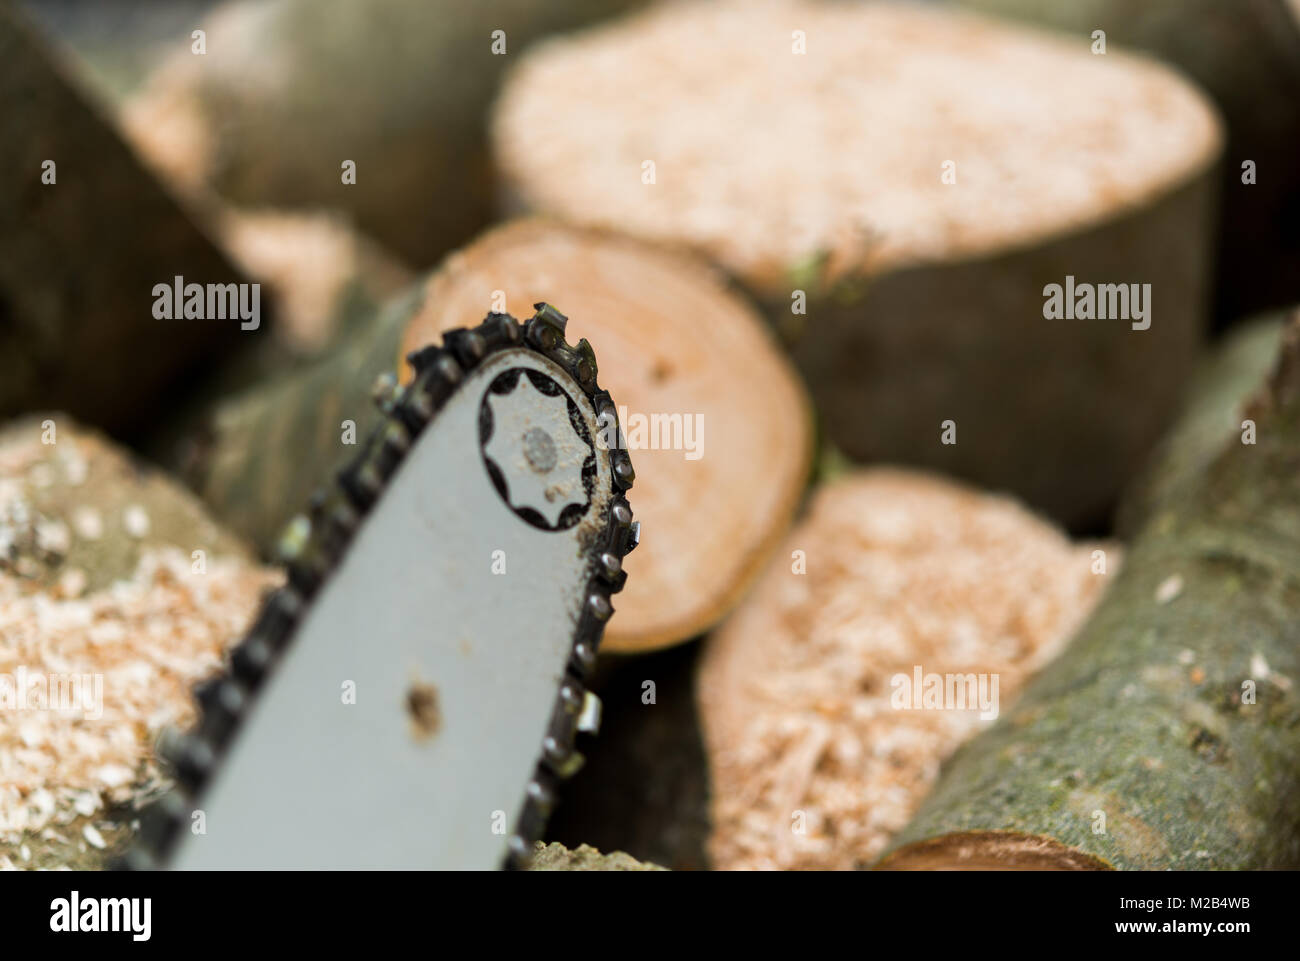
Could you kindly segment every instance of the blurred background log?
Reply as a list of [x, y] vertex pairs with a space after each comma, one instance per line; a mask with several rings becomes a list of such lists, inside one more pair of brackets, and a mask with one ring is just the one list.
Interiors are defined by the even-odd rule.
[[1096, 867], [1151, 870], [1272, 869], [1300, 867], [1300, 772], [1294, 762], [1300, 747], [1300, 401], [1300, 319], [1288, 326], [1274, 374], [1244, 412], [1256, 425], [1255, 443], [1244, 443], [1245, 433], [1227, 438], [1218, 455], [1186, 484], [1173, 486], [1132, 545], [1123, 571], [1091, 619], [1062, 656], [1034, 681], [1013, 711], [954, 757], [936, 788], [883, 863], [885, 868]]
[[528, 220], [500, 228], [447, 259], [419, 288], [399, 298], [338, 351], [313, 369], [219, 405], [200, 432], [202, 446], [189, 471], [197, 489], [223, 520], [268, 550], [286, 522], [349, 455], [344, 421], [354, 421], [359, 442], [376, 419], [369, 393], [377, 375], [396, 370], [399, 357], [437, 340], [446, 329], [477, 325], [490, 309], [531, 317], [533, 304], [546, 299], [570, 317], [570, 340], [589, 339], [601, 366], [601, 381], [618, 403], [637, 476], [633, 508], [646, 536], [625, 564], [630, 579], [605, 636], [608, 650], [645, 650], [684, 641], [711, 627], [735, 604], [790, 521], [807, 480], [812, 456], [812, 416], [802, 386], [757, 314], [710, 268], [695, 260], [614, 235]]
[[119, 436], [133, 438], [149, 428], [169, 402], [170, 395], [220, 358], [250, 346], [270, 326], [268, 309], [257, 331], [241, 331], [239, 319], [155, 319], [153, 287], [182, 275], [187, 283], [239, 283], [247, 280], [155, 181], [72, 81], [22, 14], [8, 3], [0, 3], [0, 93], [6, 105], [0, 116], [0, 165], [16, 181], [15, 188], [0, 195], [0, 417], [37, 409], [61, 409]]
[[[1060, 650], [1097, 600], [1121, 558], [1116, 545], [1071, 543], [1060, 531], [1015, 503], [918, 472], [881, 468], [855, 471], [819, 488], [806, 518], [792, 531], [743, 605], [705, 643], [697, 694], [712, 787], [710, 853], [715, 868], [846, 869], [871, 863], [917, 809], [950, 752], [991, 722], [980, 711], [1004, 709], [1027, 679]], [[917, 688], [899, 702], [899, 675], [910, 685], [917, 674], [940, 677], [940, 701]], [[946, 674], [961, 678], [961, 704], [942, 700]]]
[[[1105, 30], [1107, 42], [1144, 50], [1178, 67], [1210, 93], [1226, 120], [1227, 142], [1222, 170], [1222, 222], [1217, 245], [1217, 321], [1221, 326], [1264, 309], [1289, 305], [1300, 299], [1300, 138], [1300, 7], [1296, 0], [1139, 0], [956, 0], [962, 6], [1071, 31], [1082, 49], [1090, 44], [1093, 30]], [[1255, 164], [1254, 184], [1243, 183], [1243, 164], [1249, 160]]]
[[[855, 460], [917, 463], [1019, 495], [1077, 530], [1101, 528], [1120, 490], [1174, 413], [1206, 322], [1220, 125], [1211, 104], [1173, 70], [1114, 50], [1097, 58], [1076, 41], [945, 9], [910, 4], [672, 4], [549, 43], [524, 57], [512, 72], [495, 110], [492, 143], [510, 205], [700, 249], [740, 278], [761, 301], [771, 322], [788, 336], [833, 442]], [[1046, 287], [1070, 276], [1082, 284], [1150, 284], [1150, 329], [1132, 329], [1128, 313], [1109, 319], [1045, 319]], [[954, 421], [957, 443], [940, 442], [948, 420]]]
[[[206, 54], [193, 55], [188, 33], [177, 40], [172, 53], [122, 106], [123, 120], [143, 155], [175, 182], [208, 184], [223, 198], [239, 205], [338, 209], [408, 264], [421, 269], [471, 237], [492, 219], [492, 178], [486, 143], [486, 115], [502, 72], [535, 39], [551, 31], [569, 29], [636, 6], [642, 0], [567, 0], [563, 3], [508, 0], [469, 4], [458, 0], [318, 0], [245, 0], [221, 4], [194, 27], [205, 29]], [[355, 184], [343, 184], [342, 164], [355, 162]]]

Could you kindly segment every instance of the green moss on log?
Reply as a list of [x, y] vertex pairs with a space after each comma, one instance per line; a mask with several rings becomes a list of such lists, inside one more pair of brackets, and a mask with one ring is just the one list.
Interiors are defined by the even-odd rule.
[[1117, 515], [1117, 527], [1122, 536], [1132, 537], [1152, 512], [1196, 479], [1232, 437], [1240, 433], [1246, 404], [1275, 361], [1284, 326], [1284, 317], [1278, 313], [1249, 321], [1229, 332], [1208, 354], [1195, 374], [1179, 420], [1160, 444], [1141, 476], [1126, 491]]
[[371, 393], [378, 375], [393, 372], [405, 326], [424, 300], [422, 283], [391, 302], [368, 324], [321, 362], [290, 377], [256, 387], [217, 406], [200, 427], [191, 426], [191, 444], [180, 456], [182, 472], [224, 523], [269, 553], [293, 513], [304, 508], [312, 494], [354, 455], [381, 418]]
[[995, 727], [957, 752], [921, 811], [896, 840], [885, 867], [980, 865], [1002, 857], [1008, 866], [1020, 863], [1010, 848], [1026, 839], [1060, 851], [1059, 867], [1081, 858], [1133, 869], [1255, 869], [1300, 867], [1300, 660], [1300, 319], [1288, 328], [1276, 372], [1245, 413], [1258, 424], [1257, 444], [1231, 439], [1214, 460], [1158, 507], [1134, 542], [1119, 579], [1066, 653], [1043, 673]]
[[667, 869], [654, 864], [640, 862], [620, 850], [604, 856], [597, 850], [585, 844], [571, 851], [558, 843], [548, 845], [538, 842], [534, 856], [528, 870], [535, 871], [663, 871]]

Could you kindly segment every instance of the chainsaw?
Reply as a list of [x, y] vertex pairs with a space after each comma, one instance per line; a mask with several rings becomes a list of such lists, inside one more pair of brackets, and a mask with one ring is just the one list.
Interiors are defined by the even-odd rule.
[[598, 388], [596, 357], [585, 338], [572, 348], [565, 341], [566, 318], [548, 304], [540, 304], [527, 322], [494, 312], [477, 328], [455, 330], [408, 357], [415, 377], [404, 387], [388, 374], [375, 391], [384, 418], [360, 453], [286, 530], [281, 547], [288, 582], [270, 596], [223, 674], [196, 690], [201, 719], [189, 733], [166, 738], [159, 749], [178, 786], [142, 817], [141, 840], [124, 861], [127, 868], [216, 869], [486, 869], [525, 866], [555, 804], [557, 787], [583, 764], [574, 739], [599, 727], [600, 701], [583, 686], [625, 575], [621, 559], [637, 545], [640, 531], [625, 496], [635, 477], [609, 393]]

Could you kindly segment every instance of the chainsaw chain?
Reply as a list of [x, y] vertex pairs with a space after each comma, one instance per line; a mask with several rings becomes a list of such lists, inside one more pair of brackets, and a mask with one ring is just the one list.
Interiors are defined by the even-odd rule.
[[[281, 558], [287, 569], [287, 584], [271, 594], [243, 640], [232, 651], [227, 672], [195, 688], [201, 716], [191, 732], [166, 740], [159, 752], [175, 773], [178, 787], [142, 814], [140, 841], [117, 866], [131, 870], [164, 867], [198, 796], [213, 776], [258, 693], [288, 647], [314, 596], [341, 562], [346, 549], [420, 435], [477, 365], [498, 352], [525, 346], [559, 364], [588, 397], [596, 413], [598, 430], [614, 429], [613, 437], [623, 438], [610, 393], [598, 387], [595, 354], [585, 338], [572, 348], [564, 341], [567, 318], [547, 303], [538, 303], [535, 316], [523, 323], [504, 313], [490, 313], [477, 328], [446, 331], [441, 346], [429, 346], [407, 355], [416, 377], [402, 388], [390, 374], [381, 379], [375, 398], [385, 419], [370, 435], [358, 456], [338, 473], [334, 484], [313, 496], [309, 513], [291, 520], [281, 541]], [[508, 845], [503, 868], [525, 867], [554, 807], [559, 782], [575, 773], [583, 761], [575, 749], [576, 733], [590, 729], [593, 699], [584, 686], [593, 666], [606, 623], [613, 611], [610, 596], [623, 588], [626, 578], [621, 559], [639, 543], [639, 529], [625, 495], [636, 477], [624, 444], [610, 450], [597, 443], [595, 455], [609, 457], [614, 490], [604, 528], [591, 544], [585, 598], [547, 731]]]

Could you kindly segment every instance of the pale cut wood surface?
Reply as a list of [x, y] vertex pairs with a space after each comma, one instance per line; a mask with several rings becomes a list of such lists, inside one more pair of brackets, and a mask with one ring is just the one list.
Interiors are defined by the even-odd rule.
[[[1040, 242], [1142, 205], [1204, 171], [1216, 154], [1222, 137], [1216, 113], [1199, 91], [1162, 64], [1114, 51], [1094, 57], [1084, 42], [959, 12], [898, 3], [744, 2], [668, 4], [614, 24], [555, 41], [527, 56], [511, 76], [498, 104], [494, 127], [495, 157], [513, 191], [531, 208], [660, 240], [696, 244], [759, 291], [784, 290], [791, 270], [811, 258], [824, 258], [830, 271], [868, 274], [921, 262], [955, 260]], [[943, 162], [955, 162], [956, 184], [941, 182]], [[641, 182], [644, 161], [657, 165], [654, 185]], [[804, 33], [807, 53], [794, 53], [795, 30]]]

